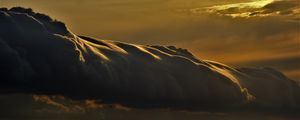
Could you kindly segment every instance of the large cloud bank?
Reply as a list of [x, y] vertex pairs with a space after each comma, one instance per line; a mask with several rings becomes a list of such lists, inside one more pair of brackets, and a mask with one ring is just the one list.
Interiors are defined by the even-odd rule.
[[138, 45], [108, 40], [101, 40], [83, 36], [78, 36], [69, 31], [63, 23], [52, 19], [46, 15], [38, 13], [34, 13], [31, 9], [17, 8], [7, 9], [3, 7], [0, 11], [0, 47], [1, 93], [29, 93], [55, 95], [63, 95], [75, 99], [100, 99], [105, 103], [119, 103], [131, 106], [140, 107], [163, 107], [186, 108], [211, 108], [234, 107], [253, 106], [285, 108], [298, 108], [300, 104], [300, 89], [298, 84], [284, 76], [283, 74], [271, 68], [245, 68], [235, 69], [219, 63], [211, 61], [198, 59], [186, 50], [170, 46], [152, 46]]

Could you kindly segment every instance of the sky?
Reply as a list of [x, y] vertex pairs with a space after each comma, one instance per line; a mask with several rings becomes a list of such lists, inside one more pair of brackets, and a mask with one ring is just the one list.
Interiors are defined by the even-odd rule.
[[300, 80], [300, 0], [200, 0], [102, 0], [62, 0], [58, 1], [50, 0], [0, 0], [0, 7], [9, 7], [19, 6], [31, 8], [37, 12], [44, 13], [60, 21], [63, 21], [73, 33], [103, 39], [107, 39], [128, 42], [137, 44], [156, 45], [173, 45], [190, 50], [193, 54], [201, 59], [207, 59], [216, 61], [238, 67], [246, 67], [250, 66], [257, 67], [273, 67], [282, 71], [291, 78]]

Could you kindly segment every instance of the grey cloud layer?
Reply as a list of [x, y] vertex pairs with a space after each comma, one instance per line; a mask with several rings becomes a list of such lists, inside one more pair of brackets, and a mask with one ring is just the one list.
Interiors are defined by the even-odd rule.
[[253, 69], [249, 68], [235, 69], [222, 64], [211, 61], [203, 60], [199, 60], [186, 50], [171, 46], [167, 47], [163, 46], [150, 46], [138, 45], [114, 41], [102, 40], [81, 36], [75, 35], [68, 30], [63, 23], [52, 19], [45, 15], [32, 12], [30, 9], [16, 8], [9, 9], [1, 9], [0, 16], [0, 24], [2, 27], [0, 30], [0, 56], [3, 56], [0, 62], [1, 70], [1, 92], [11, 92], [16, 93], [20, 92], [44, 94], [55, 94], [64, 95], [76, 99], [100, 99], [105, 103], [120, 103], [137, 107], [160, 107], [191, 108], [196, 109], [251, 106], [299, 108], [300, 97], [300, 89], [298, 84], [284, 76], [282, 73], [270, 68]]

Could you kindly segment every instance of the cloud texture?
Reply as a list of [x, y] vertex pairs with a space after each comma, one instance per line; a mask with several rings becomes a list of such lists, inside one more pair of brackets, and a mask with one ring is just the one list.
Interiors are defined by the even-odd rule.
[[0, 60], [1, 77], [1, 93], [26, 93], [47, 94], [51, 95], [56, 94], [65, 96], [75, 99], [100, 99], [105, 103], [119, 103], [136, 107], [159, 107], [190, 108], [197, 109], [214, 108], [256, 106], [282, 108], [298, 108], [300, 99], [300, 89], [298, 84], [284, 76], [283, 74], [271, 68], [247, 68], [235, 69], [219, 63], [211, 61], [198, 59], [185, 49], [177, 48], [173, 46], [149, 46], [132, 44], [108, 40], [103, 40], [82, 36], [78, 36], [69, 31], [62, 22], [52, 19], [44, 14], [34, 13], [31, 9], [17, 8], [8, 9], [2, 8], [0, 12], [0, 55], [3, 59]]

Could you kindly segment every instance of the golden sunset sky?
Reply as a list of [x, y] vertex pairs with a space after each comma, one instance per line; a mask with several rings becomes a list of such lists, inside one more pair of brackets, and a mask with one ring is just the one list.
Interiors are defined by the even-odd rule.
[[65, 23], [72, 32], [79, 35], [91, 36], [102, 39], [108, 39], [133, 43], [137, 44], [156, 45], [173, 45], [188, 49], [195, 55], [201, 59], [207, 59], [216, 61], [238, 67], [252, 66], [255, 67], [273, 67], [282, 71], [292, 79], [300, 80], [300, 0], [0, 0], [0, 7], [9, 7], [20, 6], [30, 8], [37, 12], [44, 13], [56, 19]]

